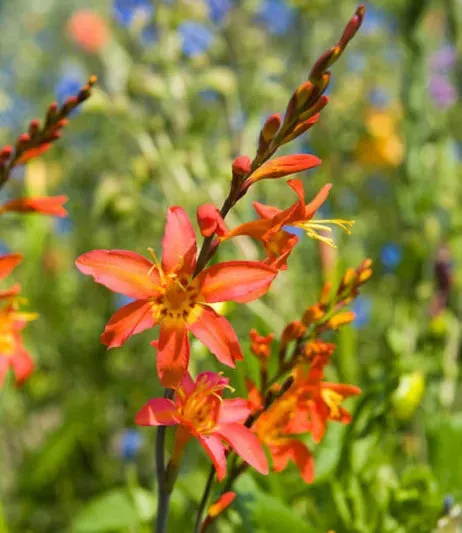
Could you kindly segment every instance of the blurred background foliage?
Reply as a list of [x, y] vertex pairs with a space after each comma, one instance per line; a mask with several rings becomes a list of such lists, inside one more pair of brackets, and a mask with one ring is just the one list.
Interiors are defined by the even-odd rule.
[[[210, 201], [220, 204], [229, 185], [231, 160], [239, 154], [253, 155], [259, 129], [268, 114], [284, 111], [287, 100], [320, 53], [335, 42], [357, 4], [351, 0], [6, 0], [0, 1], [0, 144], [11, 144], [31, 118], [41, 117], [49, 102], [72, 96], [93, 72], [100, 80], [93, 97], [76, 113], [64, 137], [48, 154], [19, 171], [1, 192], [2, 198], [26, 194], [69, 194], [69, 218], [63, 221], [39, 216], [3, 219], [1, 249], [24, 252], [25, 261], [15, 275], [40, 318], [28, 328], [27, 344], [36, 361], [37, 371], [19, 391], [9, 379], [0, 394], [1, 533], [147, 531], [155, 510], [153, 487], [153, 430], [135, 430], [134, 415], [147, 399], [159, 394], [151, 331], [133, 338], [122, 348], [107, 352], [98, 339], [109, 316], [124, 301], [80, 275], [73, 266], [78, 254], [96, 248], [128, 248], [144, 253], [149, 245], [159, 250], [166, 206], [180, 203], [193, 218], [198, 204]], [[374, 258], [375, 275], [355, 304], [356, 322], [340, 331], [330, 378], [359, 385], [364, 394], [351, 406], [355, 418], [349, 426], [331, 425], [324, 443], [315, 447], [317, 481], [307, 487], [294, 469], [268, 476], [246, 475], [237, 483], [237, 503], [219, 524], [219, 532], [427, 532], [456, 531], [458, 506], [462, 499], [462, 389], [459, 369], [462, 302], [461, 164], [462, 150], [462, 2], [458, 0], [371, 0], [363, 27], [333, 70], [329, 104], [318, 124], [291, 151], [316, 153], [324, 164], [303, 178], [310, 196], [329, 180], [335, 186], [322, 215], [357, 220], [351, 237], [337, 236], [338, 250], [325, 254], [315, 242], [303, 239], [269, 295], [259, 303], [225, 309], [246, 346], [249, 327], [277, 331], [316, 301], [323, 279], [337, 279], [347, 266], [357, 266], [364, 257]], [[169, 531], [189, 531], [208, 469], [208, 459], [192, 444], [173, 499]], [[229, 217], [230, 227], [253, 217], [250, 199], [287, 206], [294, 200], [282, 181], [259, 183]], [[257, 258], [261, 250], [243, 237], [222, 247], [219, 258]], [[192, 371], [217, 366], [200, 344], [193, 344]], [[254, 371], [250, 358], [238, 367], [234, 381], [241, 395], [244, 374]]]

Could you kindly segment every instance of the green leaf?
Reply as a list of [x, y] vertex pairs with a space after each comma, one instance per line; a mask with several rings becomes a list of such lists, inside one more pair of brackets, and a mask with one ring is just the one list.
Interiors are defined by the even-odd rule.
[[139, 515], [134, 504], [125, 490], [116, 489], [107, 492], [85, 505], [74, 521], [73, 528], [73, 533], [93, 533], [119, 531], [124, 528], [138, 526], [140, 522]]

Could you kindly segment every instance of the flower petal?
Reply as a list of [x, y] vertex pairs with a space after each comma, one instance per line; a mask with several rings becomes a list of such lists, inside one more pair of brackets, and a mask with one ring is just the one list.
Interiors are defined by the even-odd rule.
[[314, 478], [314, 461], [310, 451], [306, 445], [302, 442], [295, 439], [291, 441], [292, 443], [291, 455], [293, 460], [297, 466], [303, 479], [307, 483], [311, 483]]
[[6, 278], [23, 259], [23, 255], [19, 253], [11, 253], [0, 256], [0, 280]]
[[28, 353], [21, 345], [16, 353], [10, 359], [12, 368], [15, 374], [16, 380], [17, 385], [21, 385], [29, 376], [33, 371], [35, 365]]
[[167, 214], [167, 219], [164, 236], [162, 242], [162, 248], [163, 252], [162, 259], [162, 267], [167, 273], [174, 272], [189, 275], [193, 273], [196, 262], [196, 239], [193, 227], [187, 213], [180, 206], [175, 206], [168, 209]]
[[240, 303], [245, 303], [255, 299], [266, 293], [278, 272], [276, 269], [257, 261], [231, 261], [211, 266], [196, 276], [201, 287], [201, 296], [209, 303], [228, 301], [234, 301]]
[[277, 178], [309, 169], [317, 166], [321, 164], [321, 160], [316, 156], [309, 154], [297, 154], [293, 155], [288, 155], [275, 158], [266, 162], [252, 173], [247, 180], [250, 183], [254, 183], [262, 179]]
[[234, 361], [243, 359], [241, 348], [237, 336], [229, 322], [223, 317], [219, 315], [209, 306], [197, 304], [196, 307], [200, 309], [197, 320], [188, 324], [189, 329], [217, 358], [222, 363], [231, 367], [235, 367]]
[[231, 423], [217, 426], [216, 433], [222, 437], [234, 450], [242, 459], [248, 463], [259, 472], [263, 474], [268, 474], [269, 470], [266, 456], [263, 450], [261, 443], [255, 434], [242, 424], [235, 423]]
[[178, 423], [178, 419], [176, 415], [177, 412], [175, 403], [171, 400], [164, 398], [157, 398], [149, 401], [143, 406], [137, 414], [135, 420], [135, 424], [143, 426], [157, 426], [174, 425]]
[[76, 261], [77, 268], [84, 274], [93, 276], [94, 280], [115, 292], [123, 294], [132, 298], [141, 299], [145, 299], [158, 295], [159, 275], [158, 270], [154, 267], [153, 263], [144, 257], [134, 252], [122, 250], [94, 250], [80, 256]]
[[197, 438], [200, 443], [206, 451], [215, 467], [216, 471], [217, 479], [219, 482], [223, 480], [226, 474], [226, 467], [227, 465], [225, 453], [225, 448], [221, 441], [219, 437], [215, 435], [203, 435]]
[[261, 219], [270, 219], [277, 215], [277, 214], [281, 212], [281, 209], [277, 208], [277, 207], [260, 203], [255, 201], [253, 204], [254, 209], [258, 215]]
[[311, 202], [305, 206], [305, 219], [309, 219], [313, 217], [317, 211], [326, 200], [333, 185], [329, 183], [324, 185]]
[[251, 412], [249, 401], [241, 398], [235, 398], [233, 399], [226, 399], [222, 401], [221, 408], [219, 414], [218, 420], [218, 424], [239, 423], [241, 424], [245, 422]]
[[154, 316], [151, 304], [144, 300], [137, 300], [122, 307], [110, 318], [101, 337], [101, 342], [110, 348], [118, 347], [122, 346], [127, 339], [131, 336], [154, 326], [155, 324]]
[[188, 368], [190, 353], [190, 348], [187, 329], [185, 323], [180, 321], [163, 321], [161, 326], [159, 340], [157, 358], [157, 370], [162, 386], [169, 388], [176, 388], [183, 378]]
[[26, 213], [35, 212], [62, 217], [69, 215], [63, 205], [69, 198], [65, 195], [59, 195], [61, 196], [48, 197], [18, 198], [7, 202], [0, 206], [0, 213], [11, 211]]

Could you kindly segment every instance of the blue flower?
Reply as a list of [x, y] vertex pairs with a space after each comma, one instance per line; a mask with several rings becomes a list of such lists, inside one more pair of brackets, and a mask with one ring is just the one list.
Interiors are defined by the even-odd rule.
[[130, 26], [136, 17], [140, 16], [146, 19], [154, 16], [154, 3], [150, 0], [114, 0], [113, 9], [115, 19], [122, 25], [126, 27]]
[[211, 19], [215, 24], [219, 24], [226, 16], [230, 10], [232, 6], [232, 0], [206, 0], [209, 8], [209, 14]]
[[392, 271], [398, 266], [401, 261], [403, 253], [402, 248], [399, 244], [391, 242], [384, 245], [381, 250], [380, 257], [382, 263], [386, 269]]
[[125, 429], [120, 438], [119, 445], [120, 454], [123, 459], [127, 461], [133, 460], [136, 455], [141, 447], [142, 443], [142, 438], [138, 430], [134, 429]]
[[292, 8], [286, 4], [284, 0], [265, 0], [259, 14], [259, 18], [266, 26], [269, 32], [278, 35], [284, 34], [290, 27], [294, 19], [294, 13]]
[[360, 296], [353, 302], [353, 310], [357, 316], [351, 325], [356, 329], [360, 329], [364, 327], [369, 323], [372, 307], [372, 302], [369, 297], [364, 296]]
[[184, 54], [189, 57], [197, 56], [207, 51], [211, 47], [214, 37], [212, 31], [202, 24], [192, 21], [184, 21], [178, 28], [182, 41], [182, 49]]
[[375, 107], [379, 109], [384, 109], [389, 105], [390, 101], [390, 96], [384, 89], [379, 87], [375, 87], [370, 91], [369, 96], [369, 100], [371, 104]]
[[72, 96], [76, 96], [86, 81], [86, 77], [81, 69], [70, 67], [65, 68], [62, 76], [60, 77], [55, 86], [55, 94], [60, 105], [62, 105], [66, 99]]
[[134, 299], [122, 294], [116, 294], [114, 295], [115, 299], [115, 305], [116, 309], [118, 309], [134, 301], [136, 299]]
[[284, 231], [288, 233], [296, 236], [300, 238], [306, 235], [304, 230], [302, 228], [291, 226], [284, 225], [282, 228]]
[[157, 31], [156, 27], [152, 24], [149, 24], [142, 29], [139, 39], [141, 45], [144, 46], [150, 46], [156, 43], [157, 41]]
[[69, 217], [56, 217], [54, 223], [55, 231], [59, 234], [65, 235], [70, 233], [73, 230], [74, 226], [72, 222]]

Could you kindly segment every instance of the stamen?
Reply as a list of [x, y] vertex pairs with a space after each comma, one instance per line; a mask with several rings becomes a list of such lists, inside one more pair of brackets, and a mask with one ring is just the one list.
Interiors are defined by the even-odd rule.
[[351, 228], [355, 221], [351, 221], [339, 219], [333, 219], [331, 220], [319, 220], [295, 222], [292, 226], [299, 227], [305, 231], [308, 237], [309, 237], [324, 243], [333, 248], [336, 248], [335, 242], [331, 236], [321, 234], [324, 232], [331, 234], [333, 230], [329, 225], [337, 226], [345, 231], [348, 235], [351, 234]]
[[165, 273], [163, 271], [160, 261], [159, 261], [153, 248], [148, 246], [148, 250], [154, 261], [154, 265], [150, 268], [148, 272], [148, 277], [152, 272], [157, 266], [162, 284], [163, 283], [165, 283], [166, 279]]

